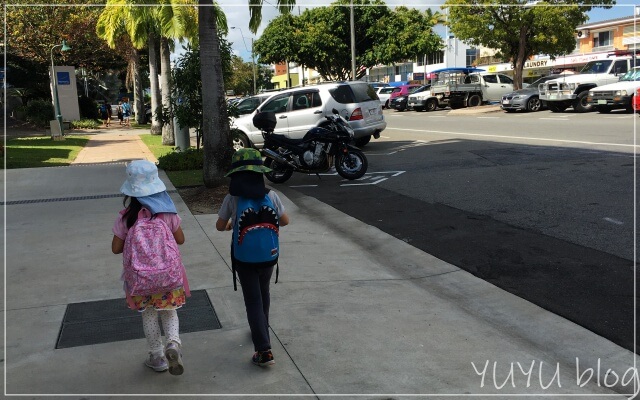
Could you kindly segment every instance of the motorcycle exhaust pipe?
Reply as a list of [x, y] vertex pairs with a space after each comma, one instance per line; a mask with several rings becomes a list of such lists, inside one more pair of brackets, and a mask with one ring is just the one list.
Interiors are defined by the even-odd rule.
[[287, 160], [285, 159], [277, 153], [270, 149], [265, 149], [262, 150], [262, 151], [264, 155], [275, 160], [277, 162], [281, 164], [289, 166], [289, 167], [294, 169], [297, 167], [296, 166]]

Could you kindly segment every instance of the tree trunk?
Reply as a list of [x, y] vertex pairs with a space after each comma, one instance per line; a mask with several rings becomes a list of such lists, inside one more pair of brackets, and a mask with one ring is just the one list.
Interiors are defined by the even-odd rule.
[[140, 59], [138, 50], [134, 48], [132, 56], [133, 67], [133, 79], [134, 95], [134, 99], [136, 118], [136, 122], [140, 125], [145, 123], [144, 95], [141, 82]]
[[151, 33], [148, 38], [149, 56], [150, 85], [151, 91], [151, 110], [152, 114], [151, 123], [151, 135], [160, 135], [162, 132], [162, 125], [159, 116], [161, 114], [161, 110], [159, 110], [161, 102], [160, 101], [161, 98], [158, 77], [157, 64], [157, 37]]
[[216, 21], [215, 8], [210, 6], [210, 1], [199, 0], [198, 12], [202, 91], [203, 121], [202, 125], [203, 139], [203, 156], [204, 160], [203, 175], [205, 186], [210, 187], [215, 187], [226, 183], [224, 175], [229, 167], [233, 150], [231, 140], [224, 88], [222, 64]]
[[[165, 37], [161, 37], [160, 42], [161, 74], [160, 78], [161, 82], [160, 84], [162, 96], [162, 104], [163, 110], [167, 110], [170, 116], [172, 115], [171, 98], [171, 73], [170, 56], [169, 39]], [[162, 145], [175, 145], [175, 140], [172, 120], [171, 122], [162, 126]]]
[[514, 59], [514, 90], [522, 89], [523, 75], [523, 69], [525, 61], [528, 56], [525, 51], [526, 45], [526, 37], [528, 29], [527, 24], [520, 26], [519, 43], [517, 55]]

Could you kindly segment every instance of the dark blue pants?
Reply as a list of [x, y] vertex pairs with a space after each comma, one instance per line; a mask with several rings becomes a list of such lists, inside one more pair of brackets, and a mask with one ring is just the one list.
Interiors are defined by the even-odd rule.
[[242, 289], [247, 315], [255, 351], [265, 351], [271, 349], [269, 330], [270, 287], [270, 281], [274, 267], [261, 267], [246, 265], [236, 265], [236, 270]]

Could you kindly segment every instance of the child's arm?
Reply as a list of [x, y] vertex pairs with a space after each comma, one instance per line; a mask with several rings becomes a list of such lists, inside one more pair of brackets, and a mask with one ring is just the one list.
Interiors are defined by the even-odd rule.
[[114, 235], [112, 241], [112, 252], [115, 254], [120, 254], [123, 252], [124, 244], [124, 240], [120, 239], [118, 236]]
[[226, 220], [221, 218], [217, 218], [219, 219], [216, 222], [216, 229], [219, 231], [231, 230], [232, 228], [231, 220]]
[[185, 241], [185, 237], [183, 232], [180, 226], [179, 226], [175, 232], [173, 232], [173, 235], [175, 239], [177, 244], [180, 245], [184, 243]]
[[284, 213], [279, 217], [279, 226], [281, 227], [285, 226], [289, 224], [289, 219], [288, 214]]

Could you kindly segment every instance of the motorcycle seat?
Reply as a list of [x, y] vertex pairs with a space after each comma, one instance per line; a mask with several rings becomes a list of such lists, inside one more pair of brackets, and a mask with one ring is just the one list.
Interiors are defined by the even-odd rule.
[[306, 140], [302, 139], [294, 139], [288, 138], [284, 135], [278, 134], [272, 134], [271, 136], [274, 141], [286, 143], [293, 145], [297, 145], [302, 143]]

